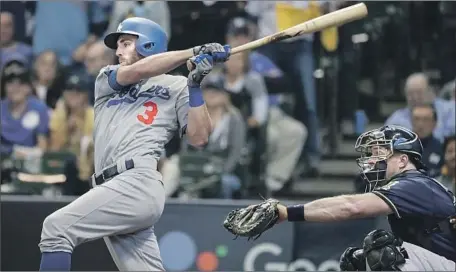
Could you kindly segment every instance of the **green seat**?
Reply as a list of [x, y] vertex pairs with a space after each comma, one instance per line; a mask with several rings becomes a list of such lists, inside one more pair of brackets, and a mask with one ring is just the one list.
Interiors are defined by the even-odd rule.
[[46, 175], [57, 175], [64, 174], [65, 168], [65, 163], [68, 159], [76, 157], [73, 153], [69, 152], [47, 152], [43, 154], [41, 164], [41, 172]]
[[66, 181], [65, 172], [65, 162], [75, 156], [69, 152], [44, 152], [41, 156], [31, 159], [14, 159], [15, 165], [15, 170], [13, 184], [15, 187], [14, 194], [42, 194], [43, 190], [62, 183]]
[[192, 194], [195, 194], [202, 198], [212, 198], [218, 196], [221, 188], [220, 182], [223, 171], [223, 158], [215, 154], [205, 151], [198, 151], [189, 150], [180, 153], [179, 165], [181, 176], [181, 191]]

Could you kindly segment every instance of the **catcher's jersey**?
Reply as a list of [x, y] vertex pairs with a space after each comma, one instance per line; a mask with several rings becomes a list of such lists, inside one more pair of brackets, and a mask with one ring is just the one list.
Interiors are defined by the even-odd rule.
[[[389, 223], [394, 234], [398, 236], [406, 242], [412, 243], [451, 260], [456, 261], [456, 235], [438, 230], [437, 224], [441, 222], [445, 225], [449, 227], [449, 217], [455, 215], [456, 209], [456, 199], [453, 194], [436, 181], [425, 175], [415, 170], [410, 170], [396, 176], [391, 182], [384, 186], [374, 190], [373, 193], [379, 196], [390, 206], [394, 213], [388, 216]], [[435, 232], [428, 233], [428, 230], [436, 229]]]
[[100, 72], [95, 83], [95, 114], [94, 143], [95, 173], [122, 159], [127, 159], [140, 156], [150, 156], [158, 160], [164, 150], [164, 146], [172, 137], [175, 131], [180, 128], [181, 133], [185, 132], [189, 105], [188, 96], [187, 79], [182, 76], [162, 75], [144, 80], [136, 84], [124, 87], [118, 84], [115, 77], [118, 65], [104, 67]]

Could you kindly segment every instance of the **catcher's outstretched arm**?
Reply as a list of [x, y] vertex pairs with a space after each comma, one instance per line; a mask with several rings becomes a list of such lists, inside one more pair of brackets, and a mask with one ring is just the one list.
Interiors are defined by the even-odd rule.
[[365, 193], [367, 194], [347, 195], [325, 198], [313, 201], [303, 205], [290, 206], [285, 209], [279, 208], [281, 215], [280, 217], [289, 221], [302, 221], [302, 220], [314, 222], [328, 222], [341, 221], [351, 219], [371, 217], [382, 215], [387, 215], [393, 212], [389, 206], [380, 198], [376, 195], [371, 193]]

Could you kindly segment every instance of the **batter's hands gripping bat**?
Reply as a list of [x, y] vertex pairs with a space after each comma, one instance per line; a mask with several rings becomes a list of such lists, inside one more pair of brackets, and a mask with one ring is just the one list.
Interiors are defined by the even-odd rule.
[[[272, 43], [307, 34], [317, 32], [330, 27], [338, 26], [357, 20], [361, 19], [367, 16], [368, 12], [366, 5], [364, 3], [360, 3], [318, 17], [289, 28], [279, 32], [256, 40], [236, 47], [231, 50], [231, 54], [239, 53], [247, 50], [251, 50], [267, 44]], [[187, 66], [191, 71], [192, 67], [187, 61]]]

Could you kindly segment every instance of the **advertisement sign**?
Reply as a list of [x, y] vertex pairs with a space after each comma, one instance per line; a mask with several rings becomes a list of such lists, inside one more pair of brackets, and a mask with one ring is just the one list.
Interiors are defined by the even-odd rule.
[[238, 206], [232, 206], [182, 205], [170, 204], [165, 208], [165, 212], [155, 229], [158, 239], [163, 262], [166, 270], [173, 271], [255, 271], [264, 270], [267, 263], [271, 260], [288, 263], [292, 260], [293, 240], [293, 224], [281, 224], [267, 231], [257, 241], [249, 241], [245, 238], [240, 237], [237, 239], [223, 228], [222, 224], [227, 214]]
[[[244, 259], [243, 265], [244, 271], [316, 271], [339, 271], [339, 261], [331, 259], [326, 260], [321, 263], [314, 263], [311, 259], [301, 258], [290, 261], [284, 261], [279, 258], [283, 252], [284, 248], [277, 244], [273, 243], [265, 242], [251, 248]], [[261, 262], [257, 261], [261, 256], [264, 260]]]
[[[373, 229], [382, 228], [379, 220], [371, 219], [322, 224], [306, 222], [294, 223], [285, 222], [267, 231], [254, 242], [240, 237], [234, 241], [234, 236], [224, 229], [222, 225], [226, 215], [233, 209], [250, 204], [228, 205], [214, 205], [203, 201], [199, 204], [179, 203], [169, 203], [155, 229], [164, 265], [167, 271], [338, 271], [340, 254], [349, 246], [360, 246], [365, 235]], [[33, 197], [28, 197], [22, 201], [9, 201], [6, 196], [2, 200], [1, 227], [1, 236], [2, 246], [0, 271], [35, 271], [39, 268], [40, 254], [38, 246], [42, 223], [46, 216], [68, 203], [63, 201], [32, 201]], [[110, 271], [117, 270], [102, 239], [78, 246], [73, 253], [72, 271]]]
[[299, 271], [305, 270], [308, 271], [339, 271], [339, 260], [342, 253], [350, 246], [358, 247], [362, 247], [362, 243], [365, 236], [371, 231], [376, 228], [377, 220], [373, 219], [364, 219], [362, 220], [353, 220], [342, 222], [320, 223], [312, 223], [308, 222], [295, 224], [296, 231], [295, 242], [301, 246], [295, 247], [297, 259], [291, 268], [300, 268]]
[[[281, 224], [266, 232], [257, 241], [249, 241], [245, 238], [240, 238], [233, 240], [234, 236], [224, 229], [222, 224], [228, 212], [241, 206], [204, 204], [204, 200], [201, 204], [175, 203], [169, 203], [155, 229], [164, 265], [167, 271], [262, 271], [269, 261], [288, 263], [292, 260], [293, 242], [293, 224]], [[0, 271], [35, 271], [39, 268], [40, 258], [39, 244], [42, 223], [46, 216], [68, 203], [61, 201], [30, 201], [35, 197], [27, 197], [22, 201], [8, 201], [6, 196], [2, 201], [1, 223], [2, 221], [1, 235], [2, 246]], [[102, 239], [77, 246], [73, 254], [72, 271], [113, 271], [117, 269]], [[262, 251], [265, 244], [270, 243], [281, 248], [280, 252]]]

